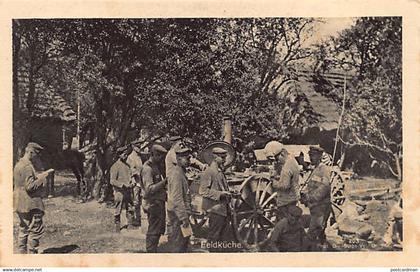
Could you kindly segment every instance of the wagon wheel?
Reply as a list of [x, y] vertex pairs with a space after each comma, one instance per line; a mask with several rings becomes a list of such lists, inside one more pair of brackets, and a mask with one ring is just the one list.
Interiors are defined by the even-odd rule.
[[259, 250], [261, 244], [267, 242], [267, 235], [274, 226], [276, 218], [276, 198], [277, 193], [273, 191], [272, 183], [268, 178], [257, 176], [253, 176], [246, 179], [242, 184], [240, 188], [241, 198], [232, 200], [231, 206], [232, 210], [233, 227], [236, 238], [246, 249], [255, 250]]
[[331, 174], [331, 202], [336, 205], [339, 206], [343, 205], [345, 198], [344, 192], [345, 188], [344, 179], [341, 175], [340, 172], [336, 171], [333, 170]]

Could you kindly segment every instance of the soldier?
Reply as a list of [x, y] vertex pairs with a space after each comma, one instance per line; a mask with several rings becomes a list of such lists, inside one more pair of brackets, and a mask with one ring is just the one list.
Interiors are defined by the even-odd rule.
[[189, 215], [191, 212], [191, 198], [190, 196], [187, 178], [185, 172], [190, 163], [191, 149], [184, 147], [180, 147], [175, 151], [177, 159], [177, 165], [172, 170], [168, 178], [168, 204], [167, 211], [169, 224], [171, 227], [171, 231], [169, 234], [169, 242], [172, 244], [173, 252], [177, 252], [182, 253], [187, 252], [189, 241], [189, 237], [184, 237], [181, 230], [181, 225], [184, 229], [190, 227], [189, 220]]
[[85, 175], [84, 174], [85, 187], [82, 194], [82, 198], [81, 202], [85, 202], [93, 197], [92, 194], [92, 186], [95, 184], [96, 180], [97, 167], [96, 156], [96, 152], [97, 151], [94, 150], [86, 152], [86, 160], [84, 161]]
[[314, 250], [320, 246], [324, 246], [326, 241], [325, 230], [327, 221], [331, 210], [330, 193], [331, 188], [330, 181], [331, 172], [329, 167], [321, 163], [321, 157], [324, 151], [321, 147], [310, 147], [309, 153], [311, 162], [315, 167], [309, 179], [307, 186], [302, 193], [302, 197], [301, 202], [310, 208], [310, 223], [308, 233], [309, 239], [311, 240]]
[[[209, 212], [209, 225], [208, 240], [213, 244], [217, 244], [218, 241], [221, 241], [228, 228], [229, 222], [229, 216], [228, 203], [230, 202], [231, 196], [224, 172], [224, 167], [227, 155], [227, 151], [223, 148], [215, 147], [212, 151], [214, 158], [209, 167], [202, 173], [201, 178], [199, 192], [203, 197], [203, 208]], [[210, 247], [210, 251], [218, 251], [217, 248]]]
[[137, 145], [133, 145], [133, 150], [127, 158], [127, 162], [131, 169], [132, 175], [132, 183], [135, 184], [132, 193], [133, 197], [134, 211], [134, 220], [133, 225], [137, 227], [141, 226], [141, 183], [141, 178], [140, 174], [143, 164], [140, 155], [140, 147]]
[[30, 142], [26, 147], [24, 156], [19, 160], [14, 169], [13, 177], [14, 185], [14, 209], [18, 216], [20, 221], [18, 235], [18, 241], [19, 253], [24, 254], [29, 253], [34, 254], [38, 253], [39, 241], [44, 232], [43, 218], [44, 212], [44, 205], [42, 200], [43, 190], [46, 183], [46, 177], [55, 170], [50, 169], [36, 176], [33, 165], [33, 161], [39, 154], [43, 148], [36, 143]]
[[[171, 143], [171, 148], [167, 154], [165, 160], [165, 169], [166, 177], [170, 176], [169, 175], [169, 172], [176, 166], [177, 162], [176, 154], [175, 151], [176, 149], [181, 147], [185, 147], [185, 145], [183, 141], [181, 136], [173, 136], [169, 139]], [[193, 157], [192, 158], [191, 156], [190, 161], [191, 166], [192, 166], [199, 169], [203, 171], [207, 166], [207, 165], [200, 162], [200, 161]]]
[[114, 214], [115, 230], [116, 232], [120, 232], [121, 228], [121, 215], [122, 209], [126, 209], [126, 215], [129, 226], [133, 223], [133, 203], [131, 193], [134, 184], [131, 181], [132, 176], [130, 167], [127, 162], [128, 153], [132, 151], [126, 147], [120, 147], [117, 151], [119, 158], [112, 166], [110, 170], [110, 183], [113, 187], [114, 193], [114, 200], [115, 210]]
[[142, 206], [148, 217], [148, 229], [146, 235], [146, 252], [156, 253], [160, 236], [165, 233], [165, 218], [166, 220], [165, 202], [167, 197], [166, 190], [166, 181], [163, 177], [159, 166], [165, 158], [167, 151], [162, 145], [154, 144], [151, 148], [151, 156], [148, 161], [144, 164], [141, 172], [141, 176], [144, 190]]
[[177, 160], [175, 150], [181, 146], [183, 146], [182, 139], [182, 137], [180, 136], [173, 136], [169, 138], [170, 144], [171, 142], [171, 147], [167, 154], [165, 158], [165, 173], [167, 178], [169, 176], [169, 172], [176, 166], [177, 162]]
[[287, 216], [288, 207], [292, 206], [296, 206], [300, 197], [299, 188], [299, 181], [300, 171], [299, 166], [295, 158], [291, 156], [281, 143], [274, 141], [267, 143], [265, 148], [265, 152], [268, 158], [274, 162], [274, 176], [273, 187], [277, 193], [277, 221]]
[[275, 227], [269, 234], [268, 238], [268, 242], [270, 247], [270, 251], [281, 252], [297, 252], [304, 251], [306, 246], [306, 234], [303, 226], [301, 222], [302, 209], [296, 206], [289, 206], [287, 210], [286, 216], [276, 223]]

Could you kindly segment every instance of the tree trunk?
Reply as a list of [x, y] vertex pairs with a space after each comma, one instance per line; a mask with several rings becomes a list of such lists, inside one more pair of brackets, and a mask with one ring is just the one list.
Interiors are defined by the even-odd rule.
[[26, 109], [27, 107], [28, 116], [31, 117], [32, 110], [33, 110], [35, 95], [35, 77], [34, 64], [35, 66], [34, 59], [34, 54], [33, 50], [29, 49], [30, 51], [30, 58], [28, 72], [29, 83], [29, 87], [27, 100]]
[[19, 58], [19, 54], [21, 46], [20, 36], [18, 35], [17, 30], [17, 24], [15, 20], [13, 20], [13, 57], [12, 55], [13, 69], [13, 107], [17, 109], [20, 109], [20, 99], [18, 83], [18, 76]]
[[402, 180], [402, 176], [401, 161], [399, 155], [400, 154], [394, 154], [394, 156], [396, 168], [398, 181], [401, 182]]
[[98, 158], [95, 159], [96, 166], [95, 179], [95, 183], [93, 187], [93, 195], [96, 200], [100, 199], [101, 195], [101, 189], [103, 182], [103, 172], [99, 165]]

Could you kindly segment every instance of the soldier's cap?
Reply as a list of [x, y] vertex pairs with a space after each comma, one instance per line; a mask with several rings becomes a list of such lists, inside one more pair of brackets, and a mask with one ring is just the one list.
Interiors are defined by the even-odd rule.
[[29, 142], [27, 145], [27, 149], [30, 149], [35, 151], [39, 153], [40, 152], [44, 149], [43, 147], [38, 144], [34, 142]]
[[161, 153], [166, 153], [168, 152], [162, 145], [158, 144], [153, 144], [153, 146], [151, 148], [151, 152], [154, 153], [158, 152]]
[[271, 141], [267, 143], [264, 149], [264, 152], [267, 158], [272, 158], [276, 156], [281, 153], [281, 152], [284, 148], [283, 144], [277, 141]]
[[212, 153], [218, 155], [227, 154], [227, 150], [224, 149], [219, 147], [215, 147], [212, 149]]
[[318, 146], [310, 146], [310, 147], [309, 153], [323, 153], [324, 151], [324, 149]]
[[182, 137], [178, 135], [173, 135], [175, 136], [172, 136], [168, 139], [171, 141], [177, 141], [182, 139]]
[[192, 152], [190, 148], [181, 146], [179, 147], [175, 150], [176, 155], [179, 156], [184, 156], [188, 155]]
[[288, 213], [293, 216], [296, 217], [298, 217], [302, 216], [303, 212], [301, 208], [297, 206], [289, 206], [288, 209]]

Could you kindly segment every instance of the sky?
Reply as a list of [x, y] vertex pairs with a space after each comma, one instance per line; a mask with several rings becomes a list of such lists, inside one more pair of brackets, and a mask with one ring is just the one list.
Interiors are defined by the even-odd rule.
[[351, 27], [354, 23], [356, 18], [352, 17], [344, 17], [342, 18], [318, 18], [325, 22], [323, 23], [321, 22], [316, 24], [314, 31], [314, 35], [310, 37], [307, 41], [309, 44], [313, 44], [322, 40], [326, 39], [330, 36], [335, 36], [339, 34], [339, 32], [347, 28]]

